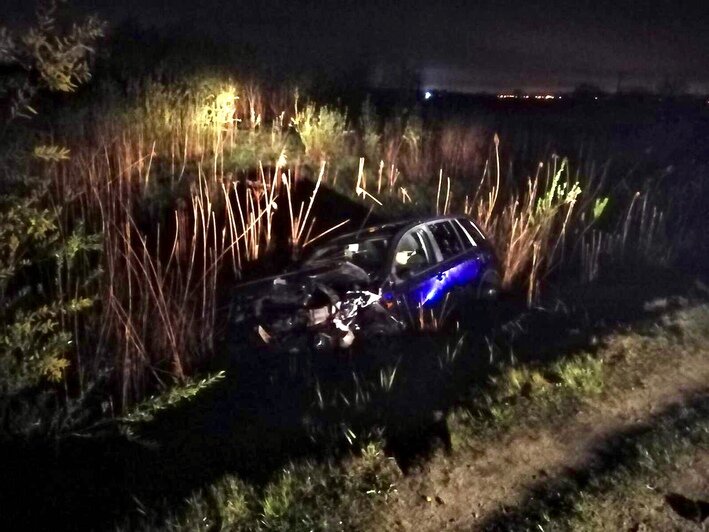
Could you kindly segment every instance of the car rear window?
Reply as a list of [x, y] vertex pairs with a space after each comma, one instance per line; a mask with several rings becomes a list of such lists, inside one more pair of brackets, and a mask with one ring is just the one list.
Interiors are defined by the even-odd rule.
[[447, 259], [456, 255], [464, 251], [464, 248], [458, 235], [453, 225], [448, 221], [443, 221], [430, 224], [429, 228], [435, 239], [440, 249], [443, 259]]

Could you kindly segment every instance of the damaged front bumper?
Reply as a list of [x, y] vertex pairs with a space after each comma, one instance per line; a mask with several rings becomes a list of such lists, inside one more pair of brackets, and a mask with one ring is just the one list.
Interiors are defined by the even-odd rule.
[[233, 304], [230, 321], [235, 326], [245, 327], [251, 333], [250, 337], [258, 343], [277, 349], [292, 352], [299, 352], [309, 349], [324, 352], [351, 347], [357, 337], [395, 334], [403, 330], [403, 324], [387, 309], [380, 292], [358, 289], [339, 291], [320, 283], [293, 283], [277, 277], [269, 286], [264, 287], [251, 297], [243, 297]]

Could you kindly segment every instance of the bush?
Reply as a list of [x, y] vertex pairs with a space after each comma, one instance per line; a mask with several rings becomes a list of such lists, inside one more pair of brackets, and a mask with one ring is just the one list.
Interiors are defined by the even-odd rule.
[[[91, 294], [91, 274], [95, 269], [85, 268], [83, 262], [96, 263], [87, 256], [100, 249], [100, 239], [95, 235], [86, 235], [83, 226], [78, 226], [68, 236], [62, 233], [55, 213], [41, 206], [42, 195], [34, 194], [28, 198], [8, 197], [0, 204], [0, 402], [7, 400], [25, 389], [44, 384], [60, 383], [65, 380], [69, 366], [77, 363], [73, 331], [82, 313], [92, 307], [94, 300]], [[72, 372], [79, 377], [79, 387], [83, 386], [82, 367], [75, 367]], [[6, 423], [16, 424], [9, 419]]]
[[[33, 410], [37, 398], [48, 392], [63, 390], [63, 404], [67, 401], [69, 387], [84, 391], [86, 372], [76, 348], [82, 313], [93, 305], [97, 259], [90, 256], [101, 248], [100, 238], [88, 233], [80, 220], [70, 224], [63, 216], [62, 202], [52, 201], [48, 181], [34, 176], [31, 170], [37, 158], [50, 167], [69, 158], [69, 152], [64, 146], [35, 146], [33, 153], [7, 148], [0, 163], [4, 172], [2, 188], [8, 192], [0, 202], [0, 407], [2, 432], [26, 432], [41, 426], [27, 413]], [[71, 92], [90, 78], [89, 62], [94, 51], [93, 45], [103, 34], [103, 23], [93, 17], [62, 29], [56, 23], [58, 2], [50, 1], [38, 7], [36, 25], [21, 32], [0, 28], [0, 62], [9, 74], [0, 81], [0, 102], [5, 103], [0, 112], [8, 121], [36, 114], [31, 101], [39, 91]], [[8, 123], [2, 131], [6, 134], [18, 134]], [[74, 378], [70, 383], [67, 378], [70, 366]], [[49, 401], [50, 406], [55, 409], [58, 403]], [[27, 422], [16, 419], [18, 414]]]
[[72, 24], [70, 28], [59, 28], [56, 23], [59, 0], [49, 0], [38, 6], [36, 24], [20, 33], [14, 33], [5, 28], [0, 28], [0, 65], [4, 65], [11, 74], [0, 79], [0, 103], [4, 97], [10, 104], [0, 111], [7, 111], [10, 118], [21, 116], [28, 117], [37, 113], [32, 106], [32, 100], [39, 90], [44, 89], [59, 92], [72, 92], [91, 78], [89, 63], [94, 52], [94, 44], [104, 35], [104, 23], [94, 17], [89, 17], [78, 23]]
[[326, 106], [319, 107], [309, 102], [303, 110], [297, 112], [292, 121], [292, 125], [300, 137], [305, 149], [305, 156], [311, 163], [317, 166], [323, 161], [337, 161], [346, 155], [346, 137], [348, 132], [346, 115], [339, 110]]

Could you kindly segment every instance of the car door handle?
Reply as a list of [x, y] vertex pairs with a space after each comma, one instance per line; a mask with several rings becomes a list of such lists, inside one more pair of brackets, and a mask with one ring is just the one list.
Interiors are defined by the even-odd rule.
[[436, 278], [440, 281], [441, 280], [443, 280], [444, 274], [444, 273], [445, 272], [441, 271], [436, 274]]

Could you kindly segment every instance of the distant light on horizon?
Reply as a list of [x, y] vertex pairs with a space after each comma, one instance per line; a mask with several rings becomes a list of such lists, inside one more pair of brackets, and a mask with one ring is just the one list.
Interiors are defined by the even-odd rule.
[[532, 98], [538, 100], [549, 100], [562, 99], [562, 96], [551, 94], [538, 94], [531, 96], [527, 94], [507, 93], [496, 94], [498, 99], [527, 99]]
[[424, 95], [424, 99], [427, 100], [429, 100], [433, 95], [431, 91], [425, 91]]

